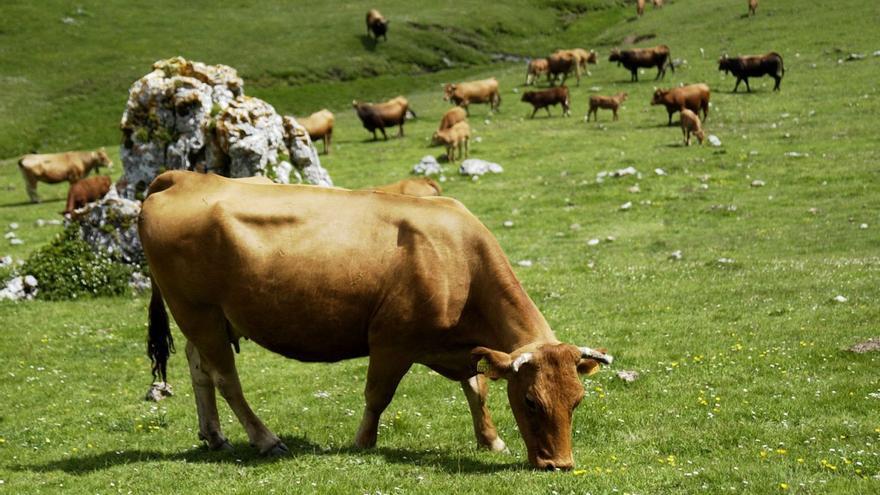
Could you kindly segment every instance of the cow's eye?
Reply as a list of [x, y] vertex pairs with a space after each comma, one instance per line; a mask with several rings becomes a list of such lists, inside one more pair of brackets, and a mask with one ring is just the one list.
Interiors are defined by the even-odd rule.
[[535, 412], [538, 410], [538, 406], [536, 401], [527, 395], [525, 398], [525, 402], [527, 407], [530, 411]]

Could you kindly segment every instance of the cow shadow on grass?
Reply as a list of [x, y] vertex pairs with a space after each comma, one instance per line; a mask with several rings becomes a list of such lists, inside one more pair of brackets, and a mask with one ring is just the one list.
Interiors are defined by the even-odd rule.
[[381, 447], [363, 450], [352, 446], [333, 448], [322, 447], [303, 437], [282, 436], [282, 440], [289, 449], [289, 455], [278, 457], [264, 457], [245, 442], [232, 443], [232, 451], [213, 451], [201, 446], [178, 452], [165, 452], [157, 450], [120, 450], [68, 457], [40, 464], [7, 464], [8, 469], [23, 472], [52, 472], [59, 471], [78, 476], [113, 468], [117, 466], [142, 463], [172, 461], [207, 464], [253, 466], [283, 462], [288, 459], [340, 455], [382, 457], [387, 463], [435, 468], [451, 473], [465, 473], [482, 474], [527, 469], [526, 464], [519, 462], [489, 463], [474, 458], [484, 453], [475, 451], [472, 456], [459, 456], [440, 450]]
[[357, 36], [362, 44], [363, 48], [369, 51], [375, 51], [378, 45], [378, 41], [372, 37], [364, 34], [361, 34]]
[[0, 205], [0, 208], [8, 208], [25, 206], [32, 205], [44, 204], [48, 204], [66, 201], [66, 198], [56, 197], [58, 198], [53, 198], [41, 200], [40, 203], [32, 203], [31, 201], [27, 200], [22, 201], [13, 203], [9, 203]]

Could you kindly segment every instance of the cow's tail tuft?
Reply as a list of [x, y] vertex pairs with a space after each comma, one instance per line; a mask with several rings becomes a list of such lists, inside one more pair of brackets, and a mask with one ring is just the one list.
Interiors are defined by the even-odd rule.
[[151, 359], [153, 379], [165, 382], [167, 378], [167, 364], [170, 354], [174, 352], [174, 344], [170, 329], [168, 316], [160, 289], [151, 276], [151, 284], [152, 294], [149, 309], [149, 315], [147, 349], [147, 354]]

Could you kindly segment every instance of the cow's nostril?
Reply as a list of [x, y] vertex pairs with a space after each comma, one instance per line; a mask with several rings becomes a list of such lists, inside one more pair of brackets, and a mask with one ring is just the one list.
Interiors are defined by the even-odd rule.
[[556, 469], [555, 465], [551, 462], [549, 463], [547, 463], [544, 468], [547, 471], [555, 471]]

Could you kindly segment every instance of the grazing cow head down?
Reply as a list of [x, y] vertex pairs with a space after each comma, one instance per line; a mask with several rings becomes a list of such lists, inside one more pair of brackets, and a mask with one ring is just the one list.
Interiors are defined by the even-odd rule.
[[669, 90], [660, 89], [656, 89], [654, 93], [652, 98], [651, 105], [659, 105], [664, 103], [665, 97]]
[[592, 374], [598, 371], [601, 363], [610, 364], [613, 358], [602, 350], [581, 348], [568, 344], [545, 344], [532, 351], [510, 354], [481, 347], [473, 349], [472, 354], [478, 362], [478, 370], [483, 371], [488, 378], [495, 380], [502, 378], [507, 380], [509, 401], [519, 429], [527, 448], [529, 461], [535, 468], [548, 470], [561, 469], [570, 469], [574, 466], [571, 442], [573, 412], [585, 395], [578, 373]]
[[95, 166], [96, 170], [102, 167], [112, 168], [113, 164], [106, 151], [103, 147], [95, 153], [96, 162]]
[[444, 88], [444, 101], [449, 101], [453, 95], [456, 89], [456, 84], [453, 84], [449, 83], [451, 84], [446, 84]]
[[592, 64], [597, 64], [598, 62], [598, 54], [594, 50], [590, 50], [587, 60], [587, 63]]
[[731, 68], [731, 61], [728, 57], [727, 55], [723, 55], [719, 60], [719, 66], [718, 70], [722, 70], [727, 74], [728, 74]]

